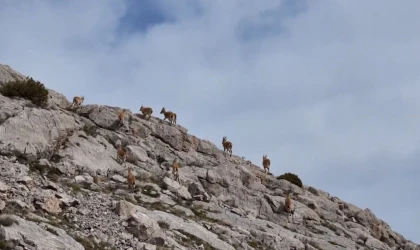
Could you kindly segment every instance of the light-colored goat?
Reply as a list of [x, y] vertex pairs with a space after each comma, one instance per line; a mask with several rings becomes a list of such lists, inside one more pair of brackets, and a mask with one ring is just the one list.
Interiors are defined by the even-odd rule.
[[291, 191], [289, 191], [286, 196], [284, 204], [285, 210], [288, 216], [292, 216], [292, 222], [293, 220], [293, 216], [294, 212], [291, 196]]
[[148, 117], [147, 120], [150, 119], [153, 112], [153, 109], [150, 107], [144, 107], [143, 105], [141, 106], [139, 111], [141, 111], [144, 116], [144, 118]]
[[233, 146], [232, 142], [228, 141], [227, 142], [227, 138], [228, 137], [224, 136], [222, 142], [222, 143], [224, 150], [224, 154], [226, 150], [229, 154], [230, 152], [230, 156], [232, 156], [232, 148]]
[[175, 180], [178, 181], [179, 181], [179, 164], [177, 159], [176, 157], [173, 161], [172, 168], [173, 171], [172, 172], [173, 175]]
[[124, 124], [124, 120], [126, 112], [126, 109], [121, 109], [123, 110], [120, 110], [118, 117], [119, 122], [119, 126], [123, 126]]
[[270, 172], [269, 171], [271, 163], [270, 159], [267, 158], [267, 155], [263, 155], [263, 162], [262, 162], [264, 170], [266, 174]]
[[127, 157], [127, 153], [123, 148], [121, 144], [122, 144], [120, 140], [119, 139], [116, 143], [117, 149], [117, 160], [122, 160], [122, 163], [125, 163]]
[[132, 172], [132, 168], [130, 165], [128, 168], [128, 172], [127, 181], [129, 189], [131, 189], [134, 193], [136, 179], [133, 173]]
[[77, 106], [79, 108], [82, 104], [84, 101], [84, 96], [78, 97], [80, 96], [75, 96], [73, 99], [73, 101], [70, 107], [71, 109], [75, 106]]
[[160, 113], [160, 114], [164, 114], [164, 118], [163, 121], [166, 121], [164, 120], [168, 119], [171, 125], [176, 125], [177, 116], [176, 113], [175, 113], [171, 111], [166, 111], [165, 107], [163, 107]]

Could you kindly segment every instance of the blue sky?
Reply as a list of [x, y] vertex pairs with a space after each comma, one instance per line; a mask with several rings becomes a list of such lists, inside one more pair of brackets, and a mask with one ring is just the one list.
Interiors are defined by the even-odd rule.
[[79, 0], [62, 2], [26, 0], [22, 1], [6, 1], [0, 10], [0, 62], [44, 82], [49, 87], [65, 94], [69, 99], [76, 95], [84, 95], [87, 103], [98, 103], [129, 108], [136, 113], [141, 105], [151, 106], [157, 111], [163, 106], [178, 113], [178, 123], [188, 128], [190, 133], [219, 145], [224, 135], [235, 144], [233, 152], [260, 165], [262, 155], [267, 154], [272, 161], [272, 170], [276, 175], [291, 172], [298, 174], [305, 183], [327, 191], [362, 208], [368, 207], [395, 230], [411, 240], [420, 243], [420, 220], [416, 208], [420, 206], [418, 178], [420, 174], [419, 126], [420, 86], [419, 82], [420, 54], [420, 25], [418, 21], [419, 1], [411, 0], [400, 2], [388, 0], [357, 1], [285, 0], [246, 1], [230, 0], [151, 0], [145, 1]]

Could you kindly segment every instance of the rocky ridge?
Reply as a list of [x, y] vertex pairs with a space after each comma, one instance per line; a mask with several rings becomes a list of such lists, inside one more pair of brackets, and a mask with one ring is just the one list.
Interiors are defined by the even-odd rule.
[[[51, 90], [48, 106], [43, 109], [35, 107], [27, 100], [0, 96], [0, 249], [70, 249], [74, 250], [83, 249], [214, 249], [223, 250], [246, 249], [385, 249], [419, 250], [420, 246], [411, 242], [392, 230], [388, 224], [378, 218], [368, 209], [361, 209], [323, 191], [307, 186], [299, 187], [288, 182], [263, 173], [261, 168], [235, 155], [227, 156], [213, 143], [188, 134], [188, 130], [180, 125], [172, 126], [156, 117], [146, 121], [140, 114], [127, 113], [124, 127], [118, 126], [117, 117], [120, 108], [103, 105], [84, 105], [78, 110], [68, 110], [69, 102], [64, 95]], [[24, 76], [5, 65], [0, 65], [0, 82], [24, 79]], [[295, 212], [291, 218], [284, 213], [285, 192], [291, 190]], [[128, 151], [127, 162], [122, 165], [117, 160], [115, 143], [121, 141]], [[136, 179], [136, 191], [130, 192], [127, 185], [127, 166], [132, 166]], [[181, 164], [179, 182], [174, 181], [171, 175], [171, 163], [176, 156]]]

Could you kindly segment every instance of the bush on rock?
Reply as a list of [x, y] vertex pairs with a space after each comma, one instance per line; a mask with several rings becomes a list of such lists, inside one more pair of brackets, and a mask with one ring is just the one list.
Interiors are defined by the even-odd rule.
[[288, 181], [300, 187], [304, 186], [303, 185], [301, 180], [296, 174], [290, 173], [285, 173], [285, 174], [278, 176], [277, 179], [283, 179]]
[[37, 81], [30, 77], [28, 77], [22, 81], [13, 81], [5, 83], [0, 87], [0, 93], [5, 96], [10, 97], [21, 97], [30, 100], [34, 104], [41, 107], [47, 105], [49, 92], [41, 82]]

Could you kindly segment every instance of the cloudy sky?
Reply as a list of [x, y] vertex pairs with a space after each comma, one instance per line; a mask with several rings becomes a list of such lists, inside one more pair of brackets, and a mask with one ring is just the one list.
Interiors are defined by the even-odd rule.
[[241, 1], [237, 0], [122, 0], [58, 1], [36, 0], [2, 1], [0, 12], [0, 62], [44, 82], [48, 87], [65, 94], [69, 99], [76, 95], [84, 95], [87, 103], [98, 103], [129, 108], [136, 113], [142, 104], [153, 107], [157, 117], [162, 106], [177, 113], [179, 124], [188, 128], [190, 133], [212, 141], [220, 147], [223, 135], [233, 142], [233, 152], [260, 165], [264, 153], [272, 159], [272, 171], [277, 175], [289, 171], [298, 174], [304, 183], [327, 191], [362, 208], [369, 207], [376, 215], [389, 223], [392, 228], [409, 239], [420, 243], [420, 190], [420, 150], [419, 146], [420, 126], [420, 25], [418, 21], [419, 1], [372, 0], [368, 1], [290, 0]]

